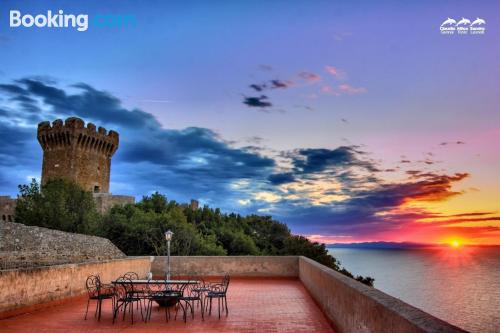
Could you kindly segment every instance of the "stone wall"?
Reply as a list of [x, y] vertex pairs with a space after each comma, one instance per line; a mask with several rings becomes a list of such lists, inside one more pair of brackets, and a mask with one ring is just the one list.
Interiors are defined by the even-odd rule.
[[15, 209], [16, 203], [16, 199], [13, 199], [8, 196], [0, 196], [0, 223], [3, 222], [13, 222], [14, 220]]
[[[199, 275], [206, 276], [223, 276], [226, 272], [233, 276], [264, 277], [298, 277], [298, 256], [195, 256], [171, 256], [171, 271], [173, 276]], [[164, 256], [154, 257], [151, 268], [154, 276], [164, 276], [167, 265], [167, 258]]]
[[299, 278], [333, 324], [336, 332], [343, 333], [355, 332], [364, 333], [376, 333], [380, 332], [395, 333], [457, 333], [465, 331], [418, 309], [378, 290], [364, 285], [308, 258], [300, 257], [299, 262]]
[[126, 257], [123, 253], [107, 239], [99, 237], [70, 233], [34, 226], [28, 226], [16, 223], [2, 223], [0, 225], [0, 268], [29, 267], [34, 267], [42, 265], [51, 265], [65, 263], [72, 263], [99, 260], [105, 260]]
[[139, 274], [140, 278], [145, 278], [150, 269], [150, 257], [129, 257], [125, 259], [118, 259], [107, 261], [60, 265], [27, 269], [0, 270], [0, 318], [4, 318], [36, 308], [43, 307], [45, 303], [60, 300], [69, 297], [81, 295], [86, 292], [85, 285], [86, 279], [89, 275], [98, 274], [103, 283], [109, 283], [124, 273], [133, 271]]
[[118, 205], [133, 204], [135, 203], [135, 197], [131, 196], [119, 195], [113, 195], [109, 193], [94, 193], [93, 196], [97, 209], [100, 213], [104, 213], [110, 210], [114, 205]]

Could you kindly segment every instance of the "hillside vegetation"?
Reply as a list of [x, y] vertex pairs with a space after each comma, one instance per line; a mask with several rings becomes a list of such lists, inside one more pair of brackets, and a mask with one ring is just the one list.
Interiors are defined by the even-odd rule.
[[[115, 206], [106, 214], [98, 214], [91, 193], [85, 191], [75, 184], [61, 179], [55, 179], [48, 182], [42, 189], [34, 179], [31, 184], [18, 186], [20, 191], [16, 208], [16, 222], [72, 232], [101, 236], [109, 239], [127, 255], [165, 255], [167, 250], [164, 232], [170, 229], [174, 232], [171, 248], [171, 255], [303, 255], [344, 274], [353, 277], [351, 273], [341, 267], [338, 261], [329, 254], [324, 244], [313, 242], [302, 236], [292, 234], [286, 224], [274, 220], [269, 216], [228, 214], [206, 206], [194, 210], [189, 205], [182, 205], [158, 193], [144, 197], [138, 203], [121, 206]], [[357, 276], [356, 280], [371, 286], [375, 280], [369, 277]]]

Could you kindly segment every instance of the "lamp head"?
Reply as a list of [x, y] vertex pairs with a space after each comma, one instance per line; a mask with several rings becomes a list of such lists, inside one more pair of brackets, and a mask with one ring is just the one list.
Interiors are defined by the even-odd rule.
[[165, 238], [167, 241], [171, 241], [173, 234], [174, 233], [170, 230], [169, 230], [165, 232]]

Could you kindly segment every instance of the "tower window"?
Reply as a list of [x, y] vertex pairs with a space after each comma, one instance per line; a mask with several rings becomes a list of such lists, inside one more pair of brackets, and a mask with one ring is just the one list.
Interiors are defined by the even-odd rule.
[[100, 187], [98, 186], [94, 186], [94, 193], [99, 193], [100, 191]]

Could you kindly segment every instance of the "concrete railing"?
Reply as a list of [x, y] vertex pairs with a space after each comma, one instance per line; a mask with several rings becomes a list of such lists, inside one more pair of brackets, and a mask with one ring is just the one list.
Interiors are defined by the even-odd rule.
[[[299, 273], [298, 256], [198, 256], [171, 256], [171, 274], [184, 276], [194, 274], [204, 276], [223, 276], [226, 272], [233, 276], [264, 277], [298, 277]], [[152, 263], [152, 274], [159, 276], [165, 275], [167, 264], [167, 258], [163, 256], [155, 257]]]
[[397, 333], [401, 332], [410, 333], [448, 333], [465, 331], [403, 302], [376, 289], [364, 285], [308, 258], [299, 257], [299, 278], [326, 315], [332, 322], [336, 332], [344, 333], [353, 332], [389, 332]]
[[86, 278], [90, 275], [99, 274], [103, 283], [107, 283], [116, 278], [121, 274], [131, 271], [137, 272], [140, 276], [145, 277], [150, 268], [151, 262], [151, 257], [129, 257], [124, 259], [117, 259], [106, 261], [59, 265], [49, 266], [31, 269], [13, 269], [0, 271], [0, 317], [6, 317], [11, 313], [15, 313], [17, 309], [33, 307], [33, 306], [74, 296], [80, 295], [86, 292], [85, 286]]

